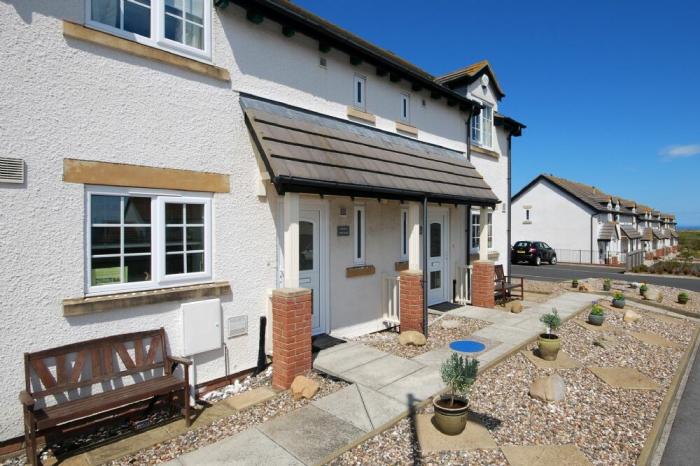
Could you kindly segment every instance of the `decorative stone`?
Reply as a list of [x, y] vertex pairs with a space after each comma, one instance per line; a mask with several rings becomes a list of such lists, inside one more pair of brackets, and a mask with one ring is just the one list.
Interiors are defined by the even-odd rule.
[[635, 322], [641, 319], [642, 316], [632, 310], [626, 310], [624, 314], [623, 319], [625, 322], [629, 322], [630, 323]]
[[658, 289], [652, 288], [648, 288], [646, 292], [644, 294], [644, 299], [651, 301], [660, 302], [662, 301], [663, 297], [659, 291]]
[[662, 388], [657, 382], [633, 368], [625, 367], [588, 367], [588, 369], [607, 384], [614, 388], [618, 388], [640, 390], [654, 390]]
[[404, 346], [409, 345], [420, 346], [424, 346], [426, 343], [426, 338], [422, 333], [412, 330], [401, 332], [399, 339], [399, 343]]
[[523, 308], [523, 306], [521, 302], [517, 301], [512, 301], [507, 304], [506, 307], [509, 308], [511, 313], [517, 313], [515, 314], [522, 312]]
[[294, 400], [298, 400], [302, 398], [311, 399], [318, 392], [320, 388], [319, 384], [315, 381], [304, 376], [297, 376], [292, 383], [291, 388], [292, 395]]
[[564, 400], [566, 392], [564, 381], [557, 373], [551, 376], [535, 379], [531, 385], [529, 392], [530, 396], [541, 401], [548, 402]]
[[451, 319], [442, 319], [440, 322], [441, 327], [445, 329], [455, 329], [461, 326], [461, 322], [457, 320]]
[[581, 292], [586, 292], [590, 291], [589, 288], [586, 284], [581, 284], [578, 289]]
[[615, 336], [608, 334], [602, 334], [593, 341], [593, 345], [606, 349], [609, 349], [613, 347], [617, 344], [617, 339]]

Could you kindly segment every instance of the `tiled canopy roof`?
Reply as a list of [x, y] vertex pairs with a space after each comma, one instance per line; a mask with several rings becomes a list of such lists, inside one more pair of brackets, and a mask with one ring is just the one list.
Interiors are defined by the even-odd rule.
[[599, 234], [598, 239], [604, 241], [609, 241], [613, 239], [617, 238], [617, 232], [615, 223], [607, 222], [609, 223], [604, 223], [601, 227]]
[[620, 225], [620, 230], [621, 228], [622, 233], [630, 239], [637, 239], [642, 238], [642, 234], [633, 226], [629, 225]]

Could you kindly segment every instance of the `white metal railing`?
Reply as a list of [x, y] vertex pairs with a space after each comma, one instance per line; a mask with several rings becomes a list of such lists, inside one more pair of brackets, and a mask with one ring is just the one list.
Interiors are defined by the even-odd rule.
[[465, 305], [471, 303], [471, 285], [472, 265], [467, 266], [465, 265], [457, 265], [456, 288], [456, 293], [455, 300], [460, 304]]
[[400, 323], [400, 308], [399, 304], [400, 296], [399, 285], [399, 279], [398, 275], [390, 274], [382, 274], [382, 303], [383, 319], [385, 323], [392, 325]]

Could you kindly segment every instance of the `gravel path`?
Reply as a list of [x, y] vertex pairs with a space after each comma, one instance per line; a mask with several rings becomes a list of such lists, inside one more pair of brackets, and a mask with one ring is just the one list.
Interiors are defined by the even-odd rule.
[[[558, 332], [563, 341], [562, 349], [583, 364], [581, 368], [558, 370], [537, 368], [519, 352], [480, 376], [472, 390], [470, 407], [481, 419], [498, 445], [575, 444], [595, 465], [635, 464], [682, 356], [689, 343], [696, 324], [685, 320], [654, 319], [652, 313], [636, 309], [644, 317], [636, 323], [625, 323], [620, 312], [610, 311], [606, 313], [606, 321], [610, 327], [609, 333], [617, 339], [616, 347], [606, 349], [592, 345], [599, 333], [588, 330], [571, 321], [564, 324]], [[423, 455], [413, 440], [410, 420], [404, 419], [398, 424], [339, 457], [331, 464], [413, 464], [415, 457], [425, 464], [508, 464], [499, 449]], [[635, 368], [660, 383], [663, 389], [656, 391], [615, 389], [609, 386], [588, 370], [584, 366], [619, 366]], [[564, 402], [545, 404], [528, 396], [529, 384], [536, 378], [559, 372], [568, 387]], [[664, 348], [648, 345], [629, 335], [628, 331], [640, 331], [656, 333], [678, 343], [680, 348]], [[422, 412], [432, 412], [432, 406], [427, 406]]]
[[[374, 333], [356, 338], [354, 340], [388, 353], [405, 358], [412, 358], [431, 350], [445, 347], [452, 341], [468, 336], [490, 324], [489, 322], [469, 318], [444, 315], [430, 321], [429, 326], [429, 337], [425, 346], [403, 346], [398, 343], [399, 334], [392, 330], [388, 330]], [[455, 328], [443, 328], [442, 321], [455, 321], [459, 326]]]

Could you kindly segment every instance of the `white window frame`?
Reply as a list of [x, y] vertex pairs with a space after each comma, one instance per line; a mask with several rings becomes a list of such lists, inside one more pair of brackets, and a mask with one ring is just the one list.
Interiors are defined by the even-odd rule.
[[[494, 133], [493, 126], [493, 106], [482, 102], [484, 109], [481, 110], [478, 115], [472, 117], [471, 134], [471, 141], [479, 146], [489, 149], [493, 147], [493, 137]], [[485, 118], [485, 115], [487, 108], [491, 118]]]
[[531, 221], [531, 209], [525, 209], [525, 221]]
[[406, 123], [410, 123], [411, 120], [410, 115], [411, 114], [410, 109], [410, 94], [404, 94], [401, 94], [400, 101], [400, 121]]
[[478, 250], [480, 245], [480, 213], [478, 212], [470, 211], [471, 219], [470, 227], [471, 231], [471, 235], [470, 250]]
[[409, 231], [408, 218], [409, 212], [408, 208], [402, 207], [400, 210], [400, 260], [404, 261], [408, 260], [409, 240]]
[[[151, 19], [150, 24], [151, 35], [148, 37], [113, 27], [99, 22], [92, 19], [92, 0], [85, 0], [85, 23], [88, 27], [106, 32], [113, 35], [145, 45], [166, 50], [193, 59], [210, 62], [212, 55], [211, 35], [212, 25], [212, 1], [204, 0], [204, 27], [203, 36], [204, 46], [203, 50], [165, 38], [165, 0], [150, 0]], [[123, 13], [121, 23], [123, 28]], [[125, 1], [121, 0], [120, 5]]]
[[487, 247], [489, 250], [493, 248], [493, 212], [489, 211], [487, 215]]
[[[366, 111], [367, 91], [367, 79], [364, 75], [355, 74], [353, 80], [353, 86], [352, 90], [353, 94], [353, 106], [363, 111]], [[358, 84], [360, 85], [358, 94]]]
[[[96, 186], [86, 185], [84, 195], [85, 217], [84, 229], [85, 233], [84, 252], [84, 287], [86, 296], [91, 296], [124, 292], [140, 291], [164, 288], [186, 284], [193, 284], [211, 282], [213, 278], [212, 265], [213, 250], [212, 231], [213, 227], [212, 222], [213, 199], [210, 193], [196, 193], [166, 190]], [[147, 281], [101, 285], [92, 286], [91, 281], [91, 239], [92, 213], [91, 198], [94, 195], [145, 197], [151, 198], [151, 280]], [[204, 263], [205, 267], [203, 272], [166, 276], [165, 271], [165, 216], [164, 207], [166, 202], [185, 203], [199, 203], [204, 205]]]
[[[353, 263], [356, 265], [365, 265], [365, 254], [366, 246], [365, 242], [366, 220], [365, 209], [364, 205], [355, 205], [353, 212]], [[358, 212], [360, 216], [360, 222], [358, 222]]]

